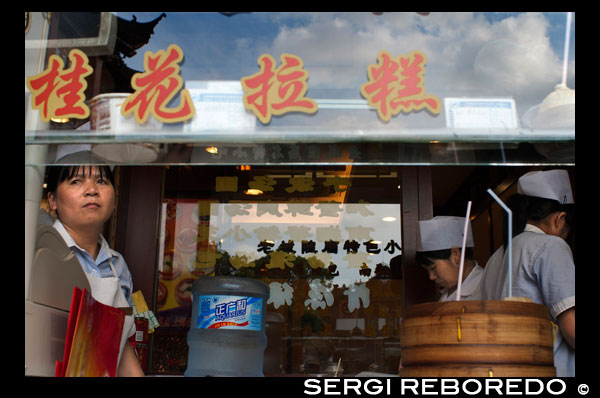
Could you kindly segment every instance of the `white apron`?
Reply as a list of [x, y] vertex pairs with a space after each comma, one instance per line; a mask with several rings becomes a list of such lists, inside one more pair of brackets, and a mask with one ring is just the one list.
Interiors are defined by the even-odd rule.
[[[84, 272], [90, 285], [92, 297], [97, 301], [103, 304], [119, 308], [130, 307], [124, 295], [120, 286], [120, 280], [117, 275], [111, 260], [109, 258], [109, 263], [114, 277], [105, 277], [103, 278], [90, 275]], [[135, 328], [134, 315], [126, 315], [125, 318], [120, 343], [117, 364], [117, 369], [125, 346], [128, 343], [128, 339], [131, 334], [132, 328]]]

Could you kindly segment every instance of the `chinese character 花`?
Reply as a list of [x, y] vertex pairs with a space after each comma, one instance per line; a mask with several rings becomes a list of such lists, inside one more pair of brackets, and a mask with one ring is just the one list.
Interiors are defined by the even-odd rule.
[[131, 84], [135, 92], [128, 97], [122, 106], [121, 112], [123, 116], [133, 113], [136, 120], [139, 124], [145, 123], [150, 114], [163, 123], [171, 123], [180, 122], [191, 118], [195, 110], [189, 91], [185, 89], [181, 90], [179, 105], [173, 108], [168, 108], [167, 105], [183, 86], [183, 80], [179, 74], [179, 68], [178, 63], [183, 60], [183, 52], [179, 46], [171, 44], [166, 51], [160, 50], [154, 54], [149, 51], [144, 54], [144, 72], [134, 74], [131, 80]]

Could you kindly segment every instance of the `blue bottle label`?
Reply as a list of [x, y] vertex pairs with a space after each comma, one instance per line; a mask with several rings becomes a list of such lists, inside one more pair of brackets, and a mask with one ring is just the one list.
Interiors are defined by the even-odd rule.
[[198, 297], [197, 303], [198, 307], [198, 316], [196, 324], [198, 329], [227, 329], [248, 330], [261, 331], [262, 321], [262, 298], [239, 296], [217, 295], [203, 295]]

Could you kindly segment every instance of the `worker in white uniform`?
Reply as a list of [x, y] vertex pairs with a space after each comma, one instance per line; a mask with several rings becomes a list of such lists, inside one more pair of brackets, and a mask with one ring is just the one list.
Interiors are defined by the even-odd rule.
[[[111, 249], [101, 233], [103, 226], [110, 218], [115, 206], [115, 194], [112, 173], [108, 166], [52, 166], [49, 173], [48, 184], [48, 195], [49, 207], [57, 215], [53, 226], [60, 234], [68, 247], [72, 250], [79, 261], [90, 285], [92, 297], [103, 304], [121, 308], [132, 307], [132, 284], [131, 275], [123, 258], [119, 253]], [[128, 338], [135, 333], [134, 315], [127, 315], [124, 322], [117, 363], [117, 376], [144, 376], [136, 355], [128, 342]]]
[[568, 174], [566, 170], [533, 171], [524, 175], [518, 180], [517, 193], [505, 202], [513, 214], [513, 228], [511, 269], [512, 277], [512, 292], [508, 292], [507, 267], [508, 262], [506, 244], [500, 247], [488, 260], [481, 282], [482, 296], [484, 300], [501, 300], [507, 297], [526, 297], [537, 303], [545, 305], [549, 311], [549, 317], [558, 327], [554, 343], [554, 362], [558, 377], [575, 376], [575, 266], [572, 252], [567, 240], [574, 227], [574, 201]]
[[[439, 301], [453, 301], [457, 299], [456, 294], [459, 276], [459, 271], [465, 223], [465, 217], [436, 216], [429, 220], [424, 220], [418, 222], [416, 262], [428, 271], [430, 280], [434, 281], [441, 289]], [[460, 300], [481, 300], [479, 284], [483, 270], [472, 257], [472, 250], [474, 243], [469, 220], [464, 260], [461, 288], [461, 295]]]

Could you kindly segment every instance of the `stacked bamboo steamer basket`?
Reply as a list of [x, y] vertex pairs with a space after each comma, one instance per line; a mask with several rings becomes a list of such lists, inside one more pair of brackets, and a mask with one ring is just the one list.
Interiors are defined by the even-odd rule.
[[555, 377], [556, 373], [553, 363], [553, 333], [546, 306], [529, 302], [509, 301], [450, 301], [418, 304], [407, 308], [401, 327], [402, 367], [399, 374], [402, 377]]

